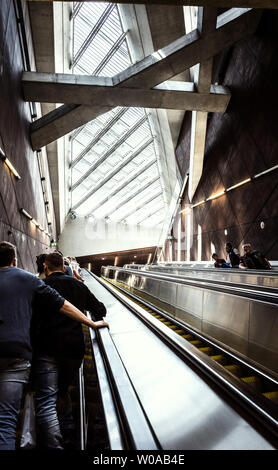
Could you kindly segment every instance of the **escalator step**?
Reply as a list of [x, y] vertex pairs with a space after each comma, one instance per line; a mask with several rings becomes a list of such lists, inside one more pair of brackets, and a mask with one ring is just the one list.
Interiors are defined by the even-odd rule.
[[218, 363], [222, 365], [225, 365], [227, 361], [226, 357], [223, 355], [214, 355], [209, 357]]
[[184, 331], [184, 330], [179, 329], [175, 331], [177, 332], [176, 333], [180, 334], [185, 332]]
[[203, 343], [199, 340], [192, 340], [194, 341], [189, 341], [192, 345], [197, 346], [201, 346], [202, 344]]
[[211, 347], [203, 347], [199, 348], [199, 350], [207, 354], [212, 354], [213, 352], [213, 348]]
[[241, 380], [251, 386], [257, 391], [261, 391], [261, 382], [259, 378], [255, 376], [250, 376], [248, 377], [242, 377]]
[[188, 340], [193, 338], [193, 336], [189, 334], [182, 334], [181, 336], [185, 339], [187, 339]]
[[263, 393], [264, 396], [269, 399], [273, 401], [278, 404], [278, 391], [273, 391], [275, 392], [269, 392]]
[[238, 377], [242, 376], [241, 375], [241, 370], [240, 366], [236, 365], [237, 364], [233, 364], [231, 365], [226, 365], [225, 368], [226, 369]]

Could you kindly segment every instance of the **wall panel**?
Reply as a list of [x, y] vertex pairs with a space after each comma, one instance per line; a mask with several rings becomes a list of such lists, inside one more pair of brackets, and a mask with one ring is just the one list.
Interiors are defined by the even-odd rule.
[[[219, 77], [215, 76], [215, 81], [222, 77], [223, 79], [219, 84], [226, 86], [231, 90], [232, 98], [225, 114], [209, 114], [203, 174], [192, 202], [195, 204], [211, 195], [240, 182], [278, 164], [278, 147], [277, 132], [278, 124], [277, 109], [278, 99], [277, 84], [278, 62], [278, 12], [273, 10], [265, 10], [256, 33], [247, 40], [237, 43], [229, 52], [225, 51], [222, 63], [226, 64]], [[206, 203], [193, 209], [193, 242], [191, 250], [191, 260], [197, 259], [197, 235], [198, 225], [202, 226], [202, 260], [211, 260], [210, 243], [214, 244], [219, 255], [225, 256], [225, 241], [232, 241], [239, 249], [243, 243], [250, 242], [254, 248], [262, 250], [268, 258], [274, 260], [278, 260], [278, 203], [278, 169], [240, 187], [215, 200]], [[190, 129], [188, 117], [184, 122], [176, 152], [177, 160], [184, 173], [189, 170], [188, 145], [190, 137]], [[186, 187], [182, 208], [188, 205], [187, 189]], [[262, 231], [260, 224], [263, 220], [265, 227]], [[187, 216], [183, 214], [184, 224]], [[227, 229], [227, 236], [223, 231]]]
[[[49, 237], [38, 229], [26, 218], [20, 214], [19, 210], [22, 206], [41, 224], [44, 229], [48, 229], [46, 213], [37, 153], [32, 151], [29, 139], [29, 127], [31, 120], [31, 110], [29, 104], [23, 101], [21, 87], [21, 76], [25, 66], [25, 59], [21, 44], [20, 27], [18, 21], [17, 1], [1, 0], [0, 19], [0, 145], [22, 178], [18, 181], [8, 169], [6, 165], [0, 160], [0, 239], [8, 241], [17, 245], [19, 266], [32, 272], [36, 272], [36, 254], [51, 251]], [[34, 66], [34, 57], [32, 47], [30, 25], [28, 21], [28, 7], [22, 2], [25, 19], [24, 25], [29, 47], [28, 53]]]

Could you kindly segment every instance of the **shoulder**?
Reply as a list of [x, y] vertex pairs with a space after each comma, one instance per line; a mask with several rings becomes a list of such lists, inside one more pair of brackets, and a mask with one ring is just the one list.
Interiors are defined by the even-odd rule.
[[14, 269], [13, 267], [13, 272], [16, 277], [24, 279], [25, 281], [29, 281], [33, 283], [38, 285], [42, 283], [42, 281], [35, 275], [31, 273], [20, 268], [15, 267]]

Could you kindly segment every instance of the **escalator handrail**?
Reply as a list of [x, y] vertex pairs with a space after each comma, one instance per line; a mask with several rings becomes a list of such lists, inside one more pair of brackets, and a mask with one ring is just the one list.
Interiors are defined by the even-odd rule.
[[[130, 309], [148, 325], [150, 329], [160, 336], [163, 340], [185, 358], [189, 360], [211, 379], [215, 381], [220, 386], [247, 409], [253, 416], [265, 425], [276, 438], [278, 437], [278, 415], [277, 406], [273, 404], [267, 399], [254, 392], [244, 383], [240, 379], [224, 369], [216, 362], [186, 341], [154, 317], [149, 315], [145, 310], [127, 298], [122, 294], [113, 290], [112, 286], [108, 286], [99, 278], [99, 282], [124, 304]], [[256, 401], [253, 400], [256, 396]]]
[[[118, 352], [108, 328], [102, 328], [95, 331], [107, 371], [113, 391], [117, 401], [117, 405], [127, 438], [132, 448], [138, 450], [159, 450], [159, 445], [149, 422], [145, 414], [142, 406]], [[89, 272], [97, 281], [98, 278]]]
[[249, 285], [239, 287], [239, 285], [235, 283], [229, 283], [225, 281], [204, 280], [197, 278], [188, 279], [177, 275], [170, 275], [162, 273], [156, 274], [158, 273], [148, 272], [122, 268], [113, 266], [105, 266], [105, 268], [116, 271], [126, 272], [128, 274], [132, 274], [135, 276], [145, 277], [156, 280], [161, 280], [186, 285], [193, 287], [216, 291], [222, 293], [244, 297], [248, 298], [252, 300], [257, 300], [270, 303], [278, 304], [278, 288], [276, 293], [275, 291], [267, 292], [265, 288], [261, 291], [256, 287]]

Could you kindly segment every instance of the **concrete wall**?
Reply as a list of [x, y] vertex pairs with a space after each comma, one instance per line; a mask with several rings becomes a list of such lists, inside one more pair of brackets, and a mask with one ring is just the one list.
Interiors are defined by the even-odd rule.
[[[238, 43], [223, 56], [222, 68], [219, 66], [217, 79], [231, 90], [232, 97], [226, 113], [211, 115], [208, 126], [203, 175], [193, 199], [193, 205], [220, 191], [268, 169], [278, 164], [278, 148], [277, 133], [278, 123], [277, 108], [278, 44], [278, 12], [273, 10], [265, 11], [257, 31], [250, 39]], [[261, 250], [270, 260], [278, 260], [278, 169], [227, 193], [218, 199], [206, 203], [183, 215], [181, 220], [183, 243], [182, 259], [186, 259], [187, 233], [188, 220], [191, 216], [190, 260], [198, 260], [198, 245], [202, 260], [209, 260], [213, 246], [219, 255], [224, 255], [224, 243], [231, 240], [239, 249], [243, 243], [250, 242], [254, 248]], [[190, 117], [187, 113], [176, 154], [179, 165], [183, 173], [188, 172], [190, 132]], [[186, 187], [182, 208], [186, 208], [188, 204], [187, 191]], [[172, 232], [177, 239], [178, 227], [178, 216]], [[177, 242], [174, 242], [173, 259], [177, 259]], [[260, 227], [264, 221], [264, 229]]]
[[123, 225], [118, 223], [108, 223], [103, 220], [99, 220], [93, 221], [84, 217], [78, 217], [74, 220], [68, 220], [62, 233], [59, 239], [59, 249], [64, 255], [69, 256], [79, 257], [101, 253], [105, 253], [121, 251], [153, 246], [157, 245], [161, 233], [161, 229]]
[[[29, 104], [23, 102], [21, 94], [21, 72], [26, 69], [26, 58], [22, 49], [20, 26], [17, 21], [16, 1], [6, 0], [1, 0], [0, 17], [0, 145], [22, 178], [18, 181], [10, 172], [5, 164], [0, 159], [0, 240], [5, 240], [15, 244], [18, 249], [18, 258], [19, 266], [32, 272], [36, 272], [35, 258], [37, 254], [50, 251], [50, 239], [25, 217], [19, 213], [19, 209], [23, 208], [39, 222], [44, 229], [48, 229], [47, 217], [38, 159], [45, 159], [45, 154], [41, 156], [32, 151], [29, 140], [29, 125], [31, 121], [31, 110]], [[32, 40], [28, 18], [27, 4], [22, 1], [27, 44], [29, 56], [32, 69], [35, 70], [34, 58], [32, 48]], [[50, 190], [49, 194], [51, 209], [52, 205]], [[46, 164], [46, 180], [48, 177]]]

